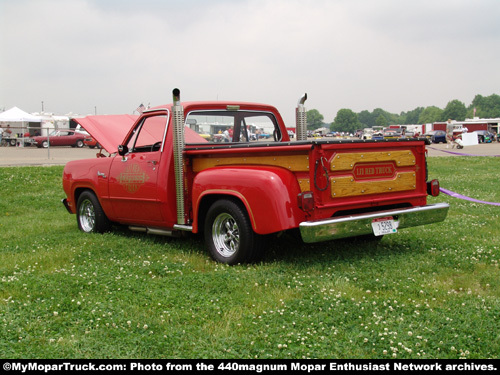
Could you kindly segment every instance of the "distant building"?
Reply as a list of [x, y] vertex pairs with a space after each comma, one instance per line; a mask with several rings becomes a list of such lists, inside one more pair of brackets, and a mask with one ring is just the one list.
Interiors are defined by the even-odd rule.
[[[460, 127], [467, 128], [468, 132], [471, 132], [479, 130], [484, 130], [492, 132], [499, 133], [500, 118], [487, 119], [477, 118], [472, 119], [467, 119], [463, 121], [458, 121], [452, 120], [453, 125], [456, 127]], [[446, 122], [434, 122], [433, 125], [433, 130], [442, 130], [446, 131]]]

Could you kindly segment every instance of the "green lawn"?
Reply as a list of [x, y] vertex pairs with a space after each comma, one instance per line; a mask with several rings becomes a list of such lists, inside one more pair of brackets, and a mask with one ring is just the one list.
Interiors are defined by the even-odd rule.
[[[68, 214], [60, 202], [64, 195], [61, 185], [62, 167], [0, 168], [0, 352], [3, 358], [395, 358], [498, 358], [500, 354], [500, 285], [499, 281], [500, 235], [500, 207], [469, 202], [442, 195], [429, 202], [450, 202], [451, 208], [446, 222], [401, 231], [374, 243], [349, 240], [307, 245], [285, 235], [273, 243], [261, 264], [230, 266], [214, 263], [205, 252], [202, 240], [197, 238], [177, 239], [144, 235], [117, 228], [113, 233], [89, 235], [78, 231], [75, 216]], [[473, 157], [429, 157], [430, 178], [439, 178], [442, 187], [485, 201], [500, 202], [499, 158]]]

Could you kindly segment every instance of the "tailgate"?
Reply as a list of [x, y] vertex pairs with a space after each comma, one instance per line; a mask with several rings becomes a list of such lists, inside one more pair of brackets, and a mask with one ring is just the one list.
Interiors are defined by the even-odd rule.
[[356, 209], [360, 210], [389, 205], [410, 206], [426, 205], [426, 171], [425, 142], [415, 140], [402, 142], [362, 143], [329, 143], [320, 142], [316, 143], [311, 155], [312, 163], [308, 181], [301, 181], [303, 191], [309, 190], [313, 191], [316, 198], [316, 208], [314, 216], [331, 216], [340, 210], [346, 211]]

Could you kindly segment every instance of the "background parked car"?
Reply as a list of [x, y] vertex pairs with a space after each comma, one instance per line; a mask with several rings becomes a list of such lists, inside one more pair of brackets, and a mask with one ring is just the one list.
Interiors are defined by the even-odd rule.
[[89, 135], [84, 138], [84, 144], [90, 148], [92, 149], [96, 147], [100, 148], [100, 146], [97, 142], [93, 137]]
[[89, 136], [87, 134], [70, 129], [59, 129], [51, 132], [48, 137], [46, 136], [36, 136], [32, 138], [36, 146], [40, 148], [43, 147], [45, 148], [49, 146], [49, 141], [51, 146], [67, 146], [78, 147], [80, 148], [84, 146], [84, 139]]
[[259, 139], [268, 139], [272, 136], [268, 133], [261, 132], [259, 135]]
[[424, 137], [426, 137], [431, 140], [432, 143], [447, 143], [446, 136], [446, 132], [441, 130], [436, 130], [432, 131], [428, 131], [430, 132], [424, 134]]
[[478, 130], [473, 132], [474, 133], [477, 135], [479, 144], [480, 143], [489, 143], [493, 142], [494, 136], [493, 134], [485, 130]]
[[386, 139], [396, 139], [401, 138], [403, 133], [403, 129], [399, 128], [400, 129], [392, 128], [388, 128], [383, 130], [383, 138]]

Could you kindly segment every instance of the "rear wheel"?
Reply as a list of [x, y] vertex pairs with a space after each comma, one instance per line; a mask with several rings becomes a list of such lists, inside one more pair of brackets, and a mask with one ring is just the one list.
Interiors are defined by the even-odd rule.
[[205, 240], [209, 252], [213, 259], [219, 262], [232, 265], [240, 263], [255, 261], [259, 256], [263, 248], [263, 237], [254, 232], [247, 214], [245, 210], [237, 203], [228, 199], [223, 199], [213, 203], [208, 212], [206, 217], [204, 230]]
[[102, 233], [110, 229], [110, 223], [103, 210], [95, 194], [89, 191], [85, 191], [80, 196], [77, 203], [77, 220], [79, 229], [85, 232], [89, 233], [93, 232]]

